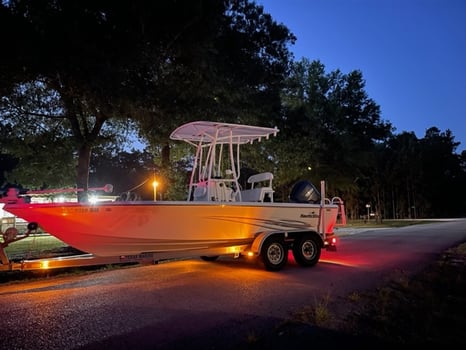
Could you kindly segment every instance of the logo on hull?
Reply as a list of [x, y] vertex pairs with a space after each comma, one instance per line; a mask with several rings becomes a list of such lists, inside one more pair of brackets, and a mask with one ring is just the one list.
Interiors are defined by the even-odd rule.
[[301, 214], [300, 217], [303, 218], [319, 218], [319, 215], [314, 212], [313, 212], [309, 214]]

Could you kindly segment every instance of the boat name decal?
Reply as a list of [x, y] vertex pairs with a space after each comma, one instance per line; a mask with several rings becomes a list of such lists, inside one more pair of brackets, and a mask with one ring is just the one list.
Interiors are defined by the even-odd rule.
[[76, 214], [94, 212], [99, 212], [99, 208], [95, 207], [89, 207], [85, 208], [67, 208], [64, 212]]
[[319, 218], [319, 215], [314, 212], [313, 212], [309, 214], [301, 214], [300, 217], [303, 218]]

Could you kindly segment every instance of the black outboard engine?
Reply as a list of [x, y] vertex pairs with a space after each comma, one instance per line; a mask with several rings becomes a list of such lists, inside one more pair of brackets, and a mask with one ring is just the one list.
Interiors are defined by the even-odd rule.
[[293, 185], [290, 195], [290, 201], [296, 203], [320, 203], [321, 200], [321, 196], [319, 192], [312, 183], [306, 180], [301, 180]]

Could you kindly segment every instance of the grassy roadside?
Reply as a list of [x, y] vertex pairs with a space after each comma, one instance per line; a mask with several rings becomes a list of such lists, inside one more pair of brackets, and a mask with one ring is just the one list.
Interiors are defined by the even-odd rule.
[[397, 272], [388, 283], [374, 291], [359, 296], [355, 295], [349, 296], [349, 301], [354, 300], [356, 310], [347, 315], [345, 324], [341, 326], [342, 329], [353, 334], [375, 337], [388, 343], [403, 344], [461, 344], [466, 345], [465, 329], [466, 323], [466, 242], [444, 252], [440, 258], [420, 273], [409, 279], [403, 272]]
[[8, 245], [5, 249], [5, 251], [10, 260], [31, 259], [42, 257], [48, 257], [59, 254], [64, 249], [68, 247], [66, 244], [54, 237], [46, 234], [33, 234], [26, 238]]
[[416, 220], [406, 219], [400, 220], [388, 219], [378, 222], [374, 219], [368, 221], [362, 220], [348, 220], [347, 225], [344, 227], [351, 228], [392, 228], [408, 226], [423, 224], [431, 223], [440, 222], [439, 220]]
[[273, 330], [257, 336], [250, 336], [246, 342], [249, 349], [280, 349], [297, 347], [303, 344], [324, 345], [328, 348], [341, 348], [350, 349], [371, 346], [438, 345], [466, 345], [466, 242], [446, 251], [434, 262], [419, 274], [408, 278], [402, 271], [395, 272], [380, 288], [363, 292], [354, 292], [343, 298], [335, 300], [328, 296], [316, 301], [311, 305], [305, 306], [291, 318], [284, 321]]

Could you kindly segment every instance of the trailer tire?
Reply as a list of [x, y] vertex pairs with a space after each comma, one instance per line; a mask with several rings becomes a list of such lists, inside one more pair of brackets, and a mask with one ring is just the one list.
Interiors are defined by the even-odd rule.
[[321, 252], [321, 247], [316, 239], [312, 235], [308, 234], [304, 234], [293, 243], [293, 256], [296, 262], [300, 265], [304, 267], [310, 267], [316, 265], [320, 258]]
[[205, 261], [212, 262], [212, 261], [216, 261], [219, 257], [220, 256], [201, 256], [200, 258]]
[[282, 238], [274, 236], [269, 236], [264, 242], [261, 249], [260, 257], [263, 264], [266, 270], [271, 271], [278, 271], [282, 269], [286, 265], [288, 258], [288, 250], [286, 245]]

